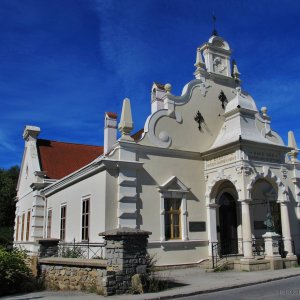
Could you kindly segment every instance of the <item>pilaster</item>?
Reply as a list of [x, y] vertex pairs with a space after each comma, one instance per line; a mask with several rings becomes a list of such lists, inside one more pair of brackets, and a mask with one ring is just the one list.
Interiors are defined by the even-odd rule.
[[[130, 162], [136, 162], [136, 155], [134, 147], [126, 147], [126, 142], [120, 142], [119, 160], [120, 160], [119, 166], [118, 189], [118, 227], [125, 227], [136, 228], [137, 224], [137, 171], [135, 163], [131, 165]], [[127, 162], [122, 165], [122, 161]]]
[[213, 243], [214, 243], [218, 242], [217, 235], [217, 228], [216, 211], [218, 207], [218, 205], [216, 204], [210, 204], [206, 206], [207, 210], [207, 222], [208, 228], [207, 228], [209, 244], [208, 253], [209, 253], [209, 257], [211, 257], [214, 255], [212, 254], [217, 255], [216, 253], [211, 253], [213, 252], [212, 247]]
[[32, 205], [32, 211], [31, 240], [36, 241], [42, 238], [43, 238], [44, 218], [44, 214], [45, 202], [43, 197], [40, 192], [41, 191], [34, 191], [33, 193], [33, 197], [34, 199]]

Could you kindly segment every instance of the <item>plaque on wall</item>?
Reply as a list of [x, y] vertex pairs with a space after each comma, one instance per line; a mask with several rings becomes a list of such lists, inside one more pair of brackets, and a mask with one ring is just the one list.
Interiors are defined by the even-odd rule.
[[189, 222], [189, 231], [192, 232], [205, 232], [206, 230], [206, 222]]

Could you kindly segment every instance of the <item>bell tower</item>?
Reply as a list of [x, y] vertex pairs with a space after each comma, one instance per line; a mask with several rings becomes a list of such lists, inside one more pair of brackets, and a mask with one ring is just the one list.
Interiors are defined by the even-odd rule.
[[214, 30], [213, 34], [210, 38], [208, 42], [202, 45], [199, 50], [203, 53], [206, 68], [207, 72], [216, 74], [222, 76], [231, 77], [231, 69], [230, 58], [231, 50], [228, 43], [224, 39], [217, 35], [216, 31]]

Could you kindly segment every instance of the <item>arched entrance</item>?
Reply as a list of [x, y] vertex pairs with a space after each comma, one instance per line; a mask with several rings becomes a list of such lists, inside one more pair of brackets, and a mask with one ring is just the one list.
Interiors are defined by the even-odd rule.
[[218, 227], [219, 235], [221, 246], [221, 255], [230, 254], [234, 254], [238, 253], [238, 246], [237, 223], [237, 209], [236, 202], [233, 196], [229, 192], [225, 192], [221, 194], [218, 202], [219, 204], [219, 223]]
[[262, 238], [262, 235], [266, 233], [266, 227], [264, 223], [266, 219], [267, 214], [271, 214], [274, 227], [274, 232], [282, 236], [281, 220], [280, 209], [280, 203], [278, 203], [278, 199], [277, 186], [274, 184], [263, 178], [256, 180], [253, 186], [252, 193], [251, 214], [252, 224], [253, 226], [252, 231], [256, 239]]

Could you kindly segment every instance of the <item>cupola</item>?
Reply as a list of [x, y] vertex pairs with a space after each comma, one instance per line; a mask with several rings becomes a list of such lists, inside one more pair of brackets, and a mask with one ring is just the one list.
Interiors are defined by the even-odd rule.
[[219, 75], [228, 77], [232, 77], [230, 59], [231, 50], [228, 43], [221, 37], [217, 35], [214, 35], [209, 38], [208, 42], [204, 44], [199, 48], [199, 52], [203, 53], [206, 68], [207, 72], [212, 73]]

